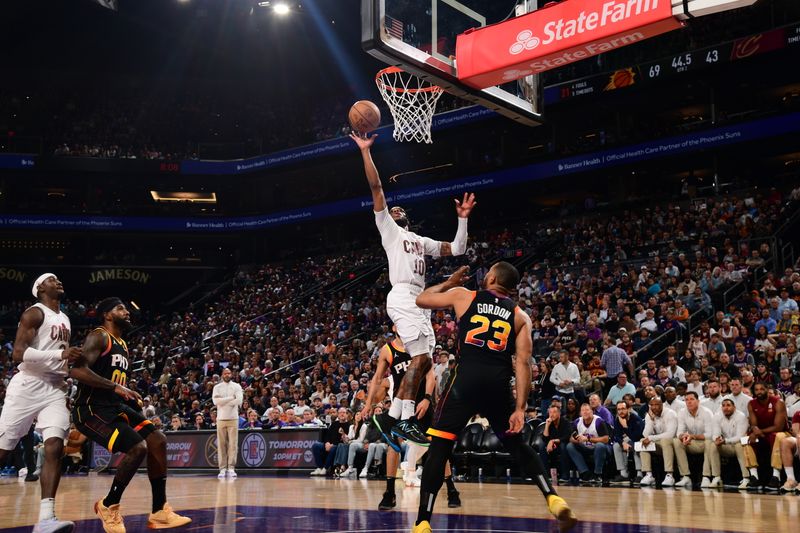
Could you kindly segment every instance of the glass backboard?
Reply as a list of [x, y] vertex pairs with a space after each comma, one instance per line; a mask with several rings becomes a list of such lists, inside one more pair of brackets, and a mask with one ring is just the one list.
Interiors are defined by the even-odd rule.
[[[467, 30], [497, 23], [525, 12], [516, 8], [516, 4], [525, 4], [525, 0], [362, 0], [362, 45], [368, 53], [390, 65], [398, 66], [411, 73], [428, 80], [460, 98], [477, 103], [515, 120], [531, 125], [541, 124], [540, 79], [535, 75], [499, 86], [478, 90], [458, 82], [455, 60], [456, 36]], [[536, 0], [527, 0], [535, 6]]]

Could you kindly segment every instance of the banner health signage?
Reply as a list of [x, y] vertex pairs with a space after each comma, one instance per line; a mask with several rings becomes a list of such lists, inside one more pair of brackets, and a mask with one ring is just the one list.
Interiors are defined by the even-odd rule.
[[[239, 455], [237, 461], [237, 468], [315, 468], [311, 447], [320, 437], [321, 431], [316, 429], [299, 429], [295, 430], [239, 431]], [[167, 468], [217, 469], [218, 465], [216, 431], [181, 431], [167, 433]], [[112, 455], [103, 447], [94, 442], [93, 451], [92, 466], [108, 466], [116, 469], [123, 455], [119, 453]]]
[[[800, 131], [800, 112], [773, 117], [617, 148], [510, 169], [400, 190], [386, 195], [388, 203], [409, 202], [459, 194], [465, 191], [503, 187], [520, 183], [600, 169], [652, 159], [689, 153], [696, 151], [766, 138]], [[365, 196], [276, 213], [246, 217], [207, 219], [203, 218], [113, 217], [58, 216], [0, 215], [0, 228], [59, 229], [178, 232], [223, 232], [264, 229], [290, 223], [303, 222], [362, 211], [371, 207], [371, 199]]]

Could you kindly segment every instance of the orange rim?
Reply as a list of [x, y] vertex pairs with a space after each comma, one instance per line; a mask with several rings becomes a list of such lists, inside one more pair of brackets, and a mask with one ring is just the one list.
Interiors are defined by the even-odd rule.
[[376, 83], [382, 88], [393, 91], [397, 93], [403, 93], [407, 92], [413, 94], [423, 92], [431, 92], [442, 91], [441, 87], [432, 84], [428, 87], [412, 89], [406, 89], [402, 87], [395, 87], [386, 83], [383, 78], [383, 75], [387, 74], [406, 73], [403, 69], [395, 66], [390, 66], [379, 71], [376, 75]]

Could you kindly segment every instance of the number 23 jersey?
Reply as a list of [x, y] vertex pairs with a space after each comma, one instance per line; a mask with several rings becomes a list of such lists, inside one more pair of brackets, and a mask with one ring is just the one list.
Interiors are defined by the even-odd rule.
[[459, 339], [458, 343], [459, 365], [473, 364], [488, 365], [512, 372], [512, 357], [515, 352], [516, 333], [514, 324], [517, 305], [512, 299], [489, 290], [481, 290], [476, 292], [472, 302], [459, 321]]
[[[122, 386], [127, 386], [129, 362], [127, 345], [124, 340], [117, 338], [105, 329], [101, 327], [94, 330], [104, 332], [107, 343], [97, 360], [89, 368], [98, 375]], [[122, 401], [119, 395], [115, 394], [112, 390], [95, 388], [79, 383], [75, 404], [80, 405], [100, 406], [119, 405]]]

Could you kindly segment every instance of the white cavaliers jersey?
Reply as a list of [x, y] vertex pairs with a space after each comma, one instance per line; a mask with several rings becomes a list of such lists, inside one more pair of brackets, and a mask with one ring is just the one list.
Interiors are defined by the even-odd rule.
[[389, 214], [388, 207], [383, 210], [375, 213], [376, 224], [381, 235], [382, 243], [387, 255], [390, 281], [393, 286], [404, 283], [425, 288], [425, 255], [436, 257], [440, 256], [440, 243], [429, 238], [420, 236], [399, 226]]
[[[44, 313], [44, 319], [29, 346], [39, 350], [63, 350], [68, 348], [71, 334], [71, 324], [67, 315], [61, 311], [57, 313], [41, 303], [33, 305]], [[19, 370], [28, 374], [51, 378], [62, 379], [68, 374], [67, 360], [59, 360], [39, 363], [22, 362], [19, 366]]]

